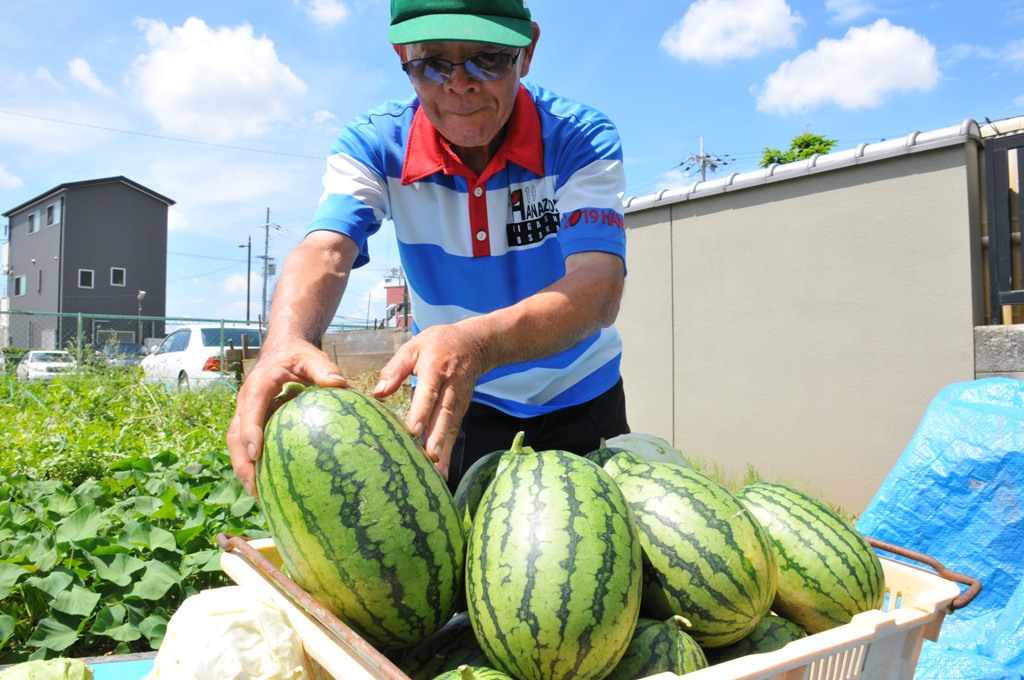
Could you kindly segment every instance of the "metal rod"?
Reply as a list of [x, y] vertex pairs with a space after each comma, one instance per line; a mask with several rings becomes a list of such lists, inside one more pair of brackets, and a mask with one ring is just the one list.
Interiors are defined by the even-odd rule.
[[933, 557], [901, 546], [876, 539], [867, 536], [868, 541], [874, 548], [917, 561], [930, 567], [940, 576], [948, 580], [970, 586], [967, 590], [953, 600], [949, 606], [950, 611], [960, 609], [968, 605], [982, 590], [982, 584], [978, 579], [947, 569], [940, 561]]
[[305, 613], [323, 626], [329, 634], [333, 636], [379, 674], [385, 680], [411, 680], [407, 675], [379, 651], [360, 636], [345, 623], [282, 572], [257, 550], [251, 547], [246, 538], [221, 532], [216, 538], [218, 545], [227, 552], [235, 551], [252, 566], [264, 575], [279, 591]]

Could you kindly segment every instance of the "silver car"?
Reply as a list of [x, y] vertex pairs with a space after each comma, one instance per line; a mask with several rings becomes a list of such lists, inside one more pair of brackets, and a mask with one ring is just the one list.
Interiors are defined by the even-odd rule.
[[77, 367], [77, 362], [73, 355], [66, 351], [54, 350], [33, 350], [26, 353], [17, 367], [16, 372], [17, 380], [22, 382], [37, 381], [49, 381], [61, 374], [75, 371]]
[[164, 383], [184, 389], [209, 386], [217, 383], [232, 382], [235, 375], [225, 355], [228, 349], [260, 348], [260, 334], [257, 328], [214, 325], [191, 325], [180, 328], [167, 335], [157, 348], [143, 358], [139, 364], [146, 380]]

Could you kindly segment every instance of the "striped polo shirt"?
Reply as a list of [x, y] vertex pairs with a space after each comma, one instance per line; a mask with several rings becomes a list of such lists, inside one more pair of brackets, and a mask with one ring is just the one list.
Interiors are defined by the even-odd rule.
[[[411, 298], [413, 332], [507, 307], [545, 288], [565, 274], [565, 257], [584, 251], [606, 251], [626, 258], [622, 201], [625, 185], [620, 141], [614, 125], [598, 111], [529, 83], [521, 84], [502, 146], [481, 177], [463, 165], [419, 108], [418, 99], [388, 103], [354, 120], [339, 134], [331, 150], [324, 179], [325, 190], [308, 231], [333, 230], [354, 239], [360, 250], [355, 267], [369, 262], [368, 240], [386, 218], [393, 221]], [[480, 377], [473, 399], [517, 417], [531, 417], [589, 401], [612, 387], [618, 381], [622, 340], [611, 326], [554, 355], [537, 360], [500, 366]]]

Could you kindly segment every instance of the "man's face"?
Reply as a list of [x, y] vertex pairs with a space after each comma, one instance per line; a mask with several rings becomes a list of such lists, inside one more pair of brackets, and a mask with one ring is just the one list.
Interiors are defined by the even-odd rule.
[[[502, 131], [512, 112], [521, 77], [527, 75], [536, 38], [534, 43], [522, 50], [509, 75], [496, 81], [483, 81], [472, 78], [462, 66], [457, 66], [449, 80], [442, 84], [425, 84], [413, 83], [425, 115], [439, 132], [450, 142], [466, 163], [473, 165], [470, 159], [485, 156], [489, 160], [500, 144]], [[441, 58], [456, 64], [482, 53], [501, 53], [516, 55], [519, 49], [482, 43], [446, 41], [409, 44], [400, 53], [404, 61], [426, 58]]]

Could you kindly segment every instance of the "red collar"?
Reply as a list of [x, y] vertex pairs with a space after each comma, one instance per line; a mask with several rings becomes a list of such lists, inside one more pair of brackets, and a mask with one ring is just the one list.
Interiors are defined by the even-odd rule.
[[539, 115], [528, 91], [521, 85], [511, 115], [507, 124], [505, 138], [495, 157], [491, 161], [482, 178], [477, 178], [474, 172], [465, 166], [451, 149], [450, 145], [429, 121], [421, 108], [417, 109], [411, 125], [401, 180], [403, 185], [407, 185], [439, 172], [479, 179], [483, 179], [504, 167], [507, 162], [515, 163], [539, 175], [544, 175], [543, 151]]

